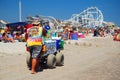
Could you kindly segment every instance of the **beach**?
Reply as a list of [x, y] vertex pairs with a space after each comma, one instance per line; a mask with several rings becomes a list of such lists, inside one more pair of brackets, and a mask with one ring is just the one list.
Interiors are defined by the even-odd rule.
[[9, 43], [4, 43], [0, 42], [0, 80], [120, 80], [120, 42], [114, 41], [113, 42], [112, 36], [109, 36], [105, 37], [93, 37], [81, 38], [78, 40], [69, 40], [65, 41], [64, 50], [60, 51], [64, 54], [65, 59], [64, 60], [64, 66], [56, 66], [56, 68], [52, 69], [44, 69], [36, 74], [29, 74], [32, 72], [27, 68], [26, 61], [26, 55], [25, 44], [27, 44], [23, 42]]

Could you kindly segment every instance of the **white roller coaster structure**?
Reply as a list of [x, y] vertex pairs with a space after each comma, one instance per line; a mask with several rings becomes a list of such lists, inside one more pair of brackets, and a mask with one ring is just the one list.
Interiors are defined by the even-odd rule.
[[104, 23], [103, 19], [104, 21], [103, 15], [101, 11], [102, 10], [100, 10], [96, 7], [90, 7], [88, 8], [79, 14], [73, 14], [69, 20], [70, 22], [71, 20], [72, 24], [77, 23], [79, 27], [80, 26], [85, 27], [89, 27], [89, 28], [97, 26], [102, 27], [103, 25], [103, 21]]
[[58, 30], [59, 23], [54, 17], [50, 16], [49, 16], [35, 15], [37, 16], [33, 17], [29, 16], [27, 18], [28, 20], [26, 21], [34, 21], [32, 20], [36, 19], [40, 21], [43, 21], [45, 23], [49, 23], [49, 25], [50, 25], [52, 29], [54, 29]]
[[66, 20], [62, 22], [64, 23], [59, 23], [54, 17], [50, 16], [46, 16], [38, 15], [35, 17], [30, 17], [32, 16], [28, 17], [28, 20], [32, 20], [37, 19], [40, 21], [46, 21], [46, 20], [50, 22], [52, 28], [56, 29], [57, 30], [58, 30], [58, 26], [63, 26], [65, 24], [69, 24], [70, 26], [79, 27], [79, 26], [82, 27], [94, 28], [96, 26], [102, 27], [104, 23], [104, 20], [103, 15], [101, 11], [102, 10], [100, 10], [96, 7], [90, 7], [88, 8], [79, 14], [73, 14], [69, 20]]

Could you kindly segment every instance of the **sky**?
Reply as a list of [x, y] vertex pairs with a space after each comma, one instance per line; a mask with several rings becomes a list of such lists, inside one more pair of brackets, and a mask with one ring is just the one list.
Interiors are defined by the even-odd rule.
[[[116, 25], [120, 26], [120, 0], [21, 0], [22, 4], [22, 19], [23, 21], [26, 20], [26, 17], [29, 16], [43, 15], [44, 16], [53, 16], [55, 18], [63, 20], [69, 19], [72, 15], [73, 14], [77, 14], [81, 13], [81, 12], [89, 7], [96, 7], [102, 11], [104, 17], [104, 21], [110, 22], [114, 22]], [[4, 20], [10, 22], [18, 22], [19, 20], [19, 0], [0, 0], [0, 20]]]

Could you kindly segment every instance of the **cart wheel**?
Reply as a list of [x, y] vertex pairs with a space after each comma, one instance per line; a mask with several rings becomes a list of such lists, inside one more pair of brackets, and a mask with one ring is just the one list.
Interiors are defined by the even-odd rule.
[[51, 54], [49, 54], [47, 58], [47, 67], [50, 68], [55, 68], [56, 64], [56, 60], [55, 55]]
[[58, 52], [56, 55], [56, 65], [59, 66], [63, 66], [64, 64], [64, 55], [62, 53]]
[[32, 59], [30, 53], [27, 52], [26, 55], [27, 53], [26, 58], [26, 62], [28, 67], [31, 68], [32, 64], [31, 65]]

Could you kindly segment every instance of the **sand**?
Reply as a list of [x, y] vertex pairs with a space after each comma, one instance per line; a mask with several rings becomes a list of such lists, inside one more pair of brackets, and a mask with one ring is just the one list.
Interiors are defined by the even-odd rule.
[[53, 69], [43, 69], [43, 71], [39, 72], [38, 73], [34, 75], [30, 74], [30, 70], [27, 68], [26, 61], [26, 54], [27, 54], [25, 50], [25, 43], [20, 42], [12, 43], [0, 43], [0, 80], [120, 80], [120, 42], [113, 41], [112, 38], [112, 37], [90, 37], [86, 37], [88, 38], [80, 39], [78, 41], [74, 40], [69, 40], [65, 42], [65, 49], [62, 51], [61, 51], [64, 55], [65, 59], [64, 64], [64, 66], [60, 66]]

